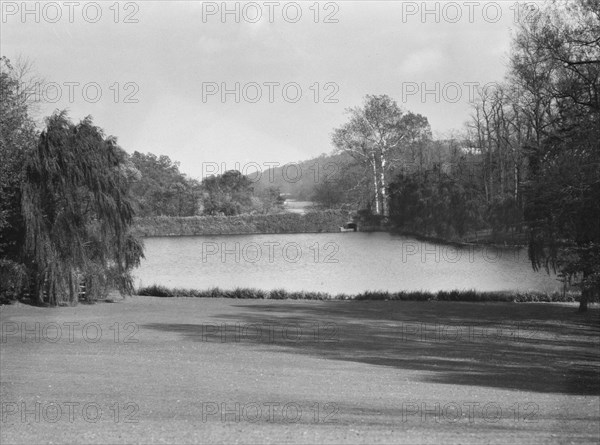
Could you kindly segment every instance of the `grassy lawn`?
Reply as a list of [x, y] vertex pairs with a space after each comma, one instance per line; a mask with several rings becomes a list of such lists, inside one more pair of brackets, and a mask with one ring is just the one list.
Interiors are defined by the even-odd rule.
[[0, 400], [1, 404], [0, 443], [395, 443], [597, 443], [600, 439], [600, 338], [599, 311], [596, 305], [585, 315], [577, 314], [575, 304], [378, 301], [324, 301], [157, 298], [136, 296], [119, 302], [50, 309], [17, 304], [0, 308]]

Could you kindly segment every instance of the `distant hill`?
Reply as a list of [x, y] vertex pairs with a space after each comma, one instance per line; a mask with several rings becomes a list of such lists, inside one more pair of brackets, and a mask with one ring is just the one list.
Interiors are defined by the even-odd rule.
[[312, 200], [316, 187], [325, 183], [338, 183], [342, 177], [342, 170], [346, 171], [350, 167], [356, 163], [348, 154], [323, 154], [318, 157], [303, 161], [299, 161], [263, 171], [258, 180], [254, 184], [255, 191], [263, 191], [270, 187], [279, 188], [280, 192], [288, 198], [304, 201]]

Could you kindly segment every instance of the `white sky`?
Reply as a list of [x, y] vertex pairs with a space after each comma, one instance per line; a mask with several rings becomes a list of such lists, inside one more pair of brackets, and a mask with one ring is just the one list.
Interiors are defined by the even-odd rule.
[[[319, 2], [298, 2], [302, 16], [293, 24], [297, 9], [293, 2], [227, 3], [229, 9], [240, 8], [239, 23], [234, 14], [221, 17], [222, 3], [188, 1], [116, 2], [62, 2], [26, 3], [32, 13], [23, 16], [23, 2], [2, 1], [0, 52], [13, 60], [19, 55], [33, 60], [38, 74], [60, 86], [61, 98], [53, 103], [57, 89], [49, 89], [41, 96], [44, 114], [66, 107], [75, 121], [89, 115], [109, 134], [116, 135], [124, 150], [165, 154], [181, 162], [182, 171], [200, 179], [205, 163], [224, 163], [227, 170], [237, 163], [293, 162], [331, 151], [330, 133], [345, 121], [344, 108], [360, 105], [366, 94], [389, 94], [404, 108], [427, 116], [435, 135], [462, 128], [469, 115], [469, 82], [485, 83], [502, 80], [506, 69], [511, 30], [516, 24], [515, 2]], [[236, 104], [234, 94], [202, 96], [214, 86], [234, 89], [237, 81], [240, 85], [240, 101]], [[284, 98], [282, 86], [295, 81], [303, 90], [296, 103], [287, 102], [297, 94], [292, 84]], [[86, 85], [89, 99], [96, 95], [95, 82], [103, 95], [95, 103], [86, 99], [81, 88]], [[434, 91], [437, 82], [440, 91], [421, 97], [422, 86]], [[253, 82], [261, 87], [262, 97], [253, 104], [256, 93]], [[315, 104], [314, 83], [319, 82], [319, 97]], [[326, 103], [324, 99], [330, 92], [337, 103]], [[138, 103], [124, 103], [129, 92]], [[254, 24], [257, 11], [259, 6], [263, 18]], [[323, 23], [330, 13], [337, 23]], [[74, 94], [69, 98], [69, 82], [79, 83], [72, 86]], [[127, 15], [138, 23], [124, 23]], [[274, 92], [272, 104], [269, 100], [269, 87]], [[93, 24], [97, 10], [102, 16]], [[423, 17], [424, 8], [434, 11]], [[313, 20], [319, 9], [318, 24]], [[280, 83], [270, 87], [265, 82]]]

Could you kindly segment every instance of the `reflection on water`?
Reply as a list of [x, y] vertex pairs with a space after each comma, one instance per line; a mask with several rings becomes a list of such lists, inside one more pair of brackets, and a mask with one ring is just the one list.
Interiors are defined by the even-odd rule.
[[384, 233], [352, 233], [256, 235], [146, 238], [146, 258], [135, 272], [137, 285], [159, 284], [171, 287], [202, 288], [217, 287], [228, 289], [239, 287], [249, 287], [267, 290], [281, 288], [292, 290], [322, 291], [332, 293], [353, 293], [371, 290], [430, 290], [474, 289], [482, 291], [503, 290], [528, 290], [551, 291], [560, 290], [560, 282], [543, 272], [533, 272], [525, 249], [500, 249], [489, 247], [473, 247], [461, 248], [418, 241], [411, 238]]

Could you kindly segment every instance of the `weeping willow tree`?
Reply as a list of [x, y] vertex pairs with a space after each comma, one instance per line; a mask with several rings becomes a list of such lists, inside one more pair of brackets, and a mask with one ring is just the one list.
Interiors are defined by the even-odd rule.
[[78, 302], [79, 284], [85, 282], [87, 299], [96, 299], [104, 296], [112, 286], [123, 294], [130, 294], [134, 288], [130, 271], [138, 265], [143, 255], [142, 243], [130, 234], [129, 229], [133, 216], [132, 203], [128, 193], [132, 177], [137, 172], [127, 160], [127, 154], [118, 146], [115, 137], [106, 137], [101, 129], [93, 125], [90, 116], [75, 126], [64, 112], [58, 112], [47, 118], [45, 130], [41, 134], [36, 148], [27, 154], [25, 162], [25, 177], [22, 188], [22, 208], [26, 229], [25, 249], [27, 254], [37, 300], [41, 304], [45, 298], [52, 305]]

